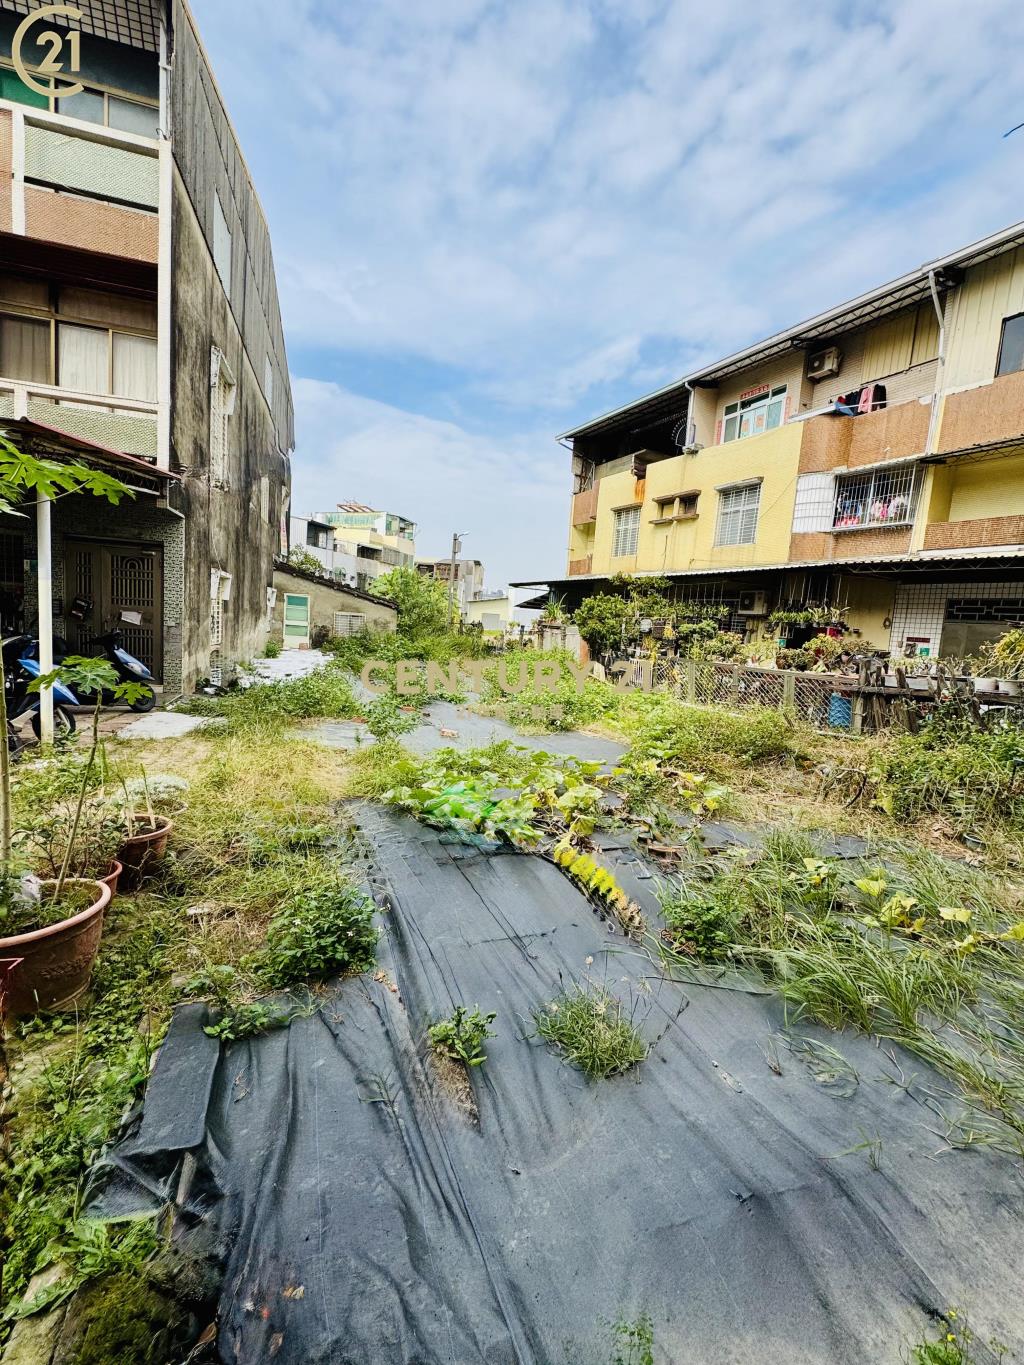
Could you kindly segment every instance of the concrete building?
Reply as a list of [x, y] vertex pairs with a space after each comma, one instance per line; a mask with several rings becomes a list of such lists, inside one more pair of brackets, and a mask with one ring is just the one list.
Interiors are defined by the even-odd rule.
[[[466, 618], [469, 604], [484, 588], [484, 567], [478, 559], [456, 559], [455, 588], [455, 600], [457, 609], [461, 617]], [[447, 587], [451, 576], [451, 560], [418, 558], [415, 563], [417, 571], [442, 583]]]
[[355, 634], [364, 629], [395, 631], [398, 614], [393, 603], [300, 569], [282, 559], [275, 566], [273, 579], [274, 599], [271, 615], [270, 637], [283, 644], [284, 648], [305, 648], [316, 645], [329, 635], [341, 636]]
[[[128, 647], [145, 660], [172, 696], [258, 652], [266, 640], [274, 558], [286, 545], [292, 404], [268, 230], [262, 210], [185, 0], [79, 0], [80, 17], [47, 15], [47, 27], [63, 35], [60, 76], [41, 70], [47, 51], [31, 27], [21, 48], [31, 86], [14, 69], [11, 53], [16, 28], [38, 7], [29, 0], [0, 0], [0, 424], [21, 447], [102, 464], [134, 486], [135, 497], [116, 508], [81, 496], [54, 505], [52, 535], [54, 628], [79, 652], [113, 624], [124, 624]], [[22, 567], [37, 560], [36, 527], [7, 517], [0, 528], [5, 616], [33, 628], [38, 610], [34, 577]]]
[[[356, 545], [337, 538], [335, 529], [330, 523], [315, 516], [302, 516], [292, 515], [289, 524], [290, 533], [289, 542], [289, 553], [304, 552], [320, 562], [324, 573], [342, 583], [358, 587], [361, 568]], [[363, 568], [364, 578], [370, 578]]]
[[727, 606], [727, 625], [752, 637], [777, 635], [772, 611], [830, 613], [861, 633], [865, 642], [900, 654], [963, 654], [1024, 617], [1024, 226], [1019, 223], [701, 369], [667, 387], [564, 434], [573, 451], [567, 575], [546, 585], [571, 608], [618, 573], [666, 575], [677, 599]]
[[467, 602], [464, 613], [464, 619], [467, 624], [480, 624], [485, 632], [500, 631], [504, 632], [513, 626], [529, 627], [540, 617], [540, 610], [523, 608], [520, 604], [531, 597], [530, 591], [521, 587], [479, 592]]
[[326, 525], [334, 529], [334, 549], [347, 574], [349, 556], [354, 562], [355, 584], [362, 590], [370, 589], [375, 579], [397, 567], [412, 567], [415, 560], [415, 523], [396, 513], [384, 511], [353, 501], [338, 502], [335, 512], [314, 514], [310, 519], [319, 526]]

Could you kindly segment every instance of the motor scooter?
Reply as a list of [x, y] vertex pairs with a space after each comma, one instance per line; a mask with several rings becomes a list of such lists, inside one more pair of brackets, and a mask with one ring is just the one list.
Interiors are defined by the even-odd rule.
[[[93, 637], [92, 645], [104, 648], [102, 656], [108, 660], [118, 674], [119, 681], [145, 684], [144, 691], [135, 701], [128, 703], [129, 709], [135, 712], [144, 713], [152, 710], [156, 703], [156, 695], [152, 685], [155, 680], [147, 666], [123, 648], [123, 633], [117, 626], [103, 635]], [[104, 690], [103, 704], [111, 704], [117, 700], [110, 691]], [[94, 704], [95, 695], [82, 694]]]
[[[3, 657], [8, 749], [13, 755], [25, 745], [13, 723], [28, 712], [33, 731], [38, 741], [41, 733], [39, 692], [29, 690], [30, 683], [41, 675], [38, 658], [31, 657], [37, 643], [31, 636], [17, 635], [3, 641], [0, 647]], [[75, 715], [67, 709], [81, 704], [75, 693], [63, 683], [56, 681], [52, 688], [54, 703], [54, 738], [67, 737], [76, 730]]]

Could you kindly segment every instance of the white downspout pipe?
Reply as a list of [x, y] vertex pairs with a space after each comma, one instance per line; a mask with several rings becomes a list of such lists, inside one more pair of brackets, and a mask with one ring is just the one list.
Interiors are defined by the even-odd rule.
[[[41, 496], [36, 506], [37, 567], [39, 665], [42, 674], [48, 674], [53, 668], [52, 561], [51, 522], [51, 499]], [[51, 688], [47, 687], [40, 690], [40, 741], [42, 746], [52, 745], [54, 737], [53, 693]]]
[[930, 456], [933, 452], [941, 399], [944, 383], [945, 349], [945, 310], [939, 299], [934, 269], [928, 269], [928, 280], [930, 292], [938, 323], [938, 337], [936, 373], [932, 399], [928, 432], [926, 439], [925, 454]]

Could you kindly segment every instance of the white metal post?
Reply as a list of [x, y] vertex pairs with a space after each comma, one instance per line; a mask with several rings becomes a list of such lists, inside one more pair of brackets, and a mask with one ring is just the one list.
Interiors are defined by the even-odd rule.
[[[51, 500], [41, 496], [37, 503], [37, 577], [39, 660], [41, 673], [46, 674], [53, 669], [52, 570], [51, 535]], [[43, 746], [52, 745], [54, 736], [53, 697], [52, 688], [43, 688], [40, 693], [40, 741]]]

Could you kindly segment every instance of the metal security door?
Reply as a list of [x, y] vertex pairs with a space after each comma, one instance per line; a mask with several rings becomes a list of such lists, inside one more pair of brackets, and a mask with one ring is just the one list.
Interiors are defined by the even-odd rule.
[[84, 654], [92, 654], [94, 638], [116, 627], [122, 631], [124, 648], [144, 663], [158, 680], [162, 679], [162, 622], [163, 568], [162, 547], [150, 545], [108, 545], [68, 540], [66, 547], [66, 595], [65, 612], [70, 650]]

